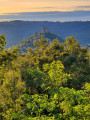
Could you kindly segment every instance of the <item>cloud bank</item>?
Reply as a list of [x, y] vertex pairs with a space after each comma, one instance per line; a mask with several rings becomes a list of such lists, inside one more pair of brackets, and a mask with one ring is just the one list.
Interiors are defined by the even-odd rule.
[[86, 20], [90, 21], [90, 11], [78, 11], [64, 12], [59, 12], [53, 11], [55, 12], [29, 12], [15, 13], [6, 13], [2, 15], [0, 15], [0, 17], [1, 21], [18, 20], [35, 21], [62, 21], [60, 22], [69, 21], [88, 21]]

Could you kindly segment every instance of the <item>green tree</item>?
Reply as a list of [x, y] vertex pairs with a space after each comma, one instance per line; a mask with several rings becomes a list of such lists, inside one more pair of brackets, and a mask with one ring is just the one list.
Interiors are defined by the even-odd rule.
[[80, 48], [79, 42], [73, 37], [75, 36], [70, 36], [72, 37], [67, 37], [66, 40], [65, 44], [64, 42], [65, 46], [66, 51], [67, 51], [71, 54], [77, 54], [79, 52]]
[[6, 40], [5, 35], [0, 35], [0, 51], [3, 47], [4, 49], [5, 43], [6, 45]]
[[22, 82], [20, 74], [20, 72], [18, 71], [9, 70], [6, 74], [5, 72], [5, 79], [3, 83], [0, 87], [0, 107], [2, 111], [1, 112], [1, 117], [3, 117], [7, 119], [8, 120], [10, 120], [10, 114], [14, 112], [19, 112], [21, 109], [22, 100], [21, 98], [22, 96], [25, 92], [25, 84], [26, 83]]
[[41, 51], [42, 51], [47, 47], [48, 43], [48, 41], [44, 40], [44, 34], [43, 36], [42, 34], [41, 39], [37, 40], [33, 43], [33, 47], [34, 45], [36, 47], [36, 51], [37, 49]]
[[40, 94], [44, 92], [44, 88], [40, 87], [43, 86], [41, 85], [45, 83], [48, 78], [48, 77], [45, 73], [41, 72], [37, 67], [37, 69], [31, 68], [29, 68], [25, 70], [24, 71], [22, 75], [22, 77], [26, 84], [27, 92], [29, 94]]
[[55, 91], [58, 91], [58, 88], [64, 85], [66, 85], [68, 79], [71, 79], [70, 76], [71, 75], [64, 72], [64, 67], [61, 61], [53, 61], [53, 62], [49, 64], [45, 64], [43, 67], [44, 71], [49, 75], [49, 80], [47, 84], [48, 84], [47, 87], [48, 85], [47, 89], [51, 91], [49, 92], [52, 92], [53, 95]]

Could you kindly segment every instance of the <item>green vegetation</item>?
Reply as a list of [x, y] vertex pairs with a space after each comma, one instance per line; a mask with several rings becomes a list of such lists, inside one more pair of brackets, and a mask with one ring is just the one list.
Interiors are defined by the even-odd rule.
[[19, 49], [16, 47], [7, 50], [3, 48], [5, 47], [6, 41], [5, 35], [0, 35], [0, 120], [89, 120], [90, 118], [90, 55], [87, 47], [81, 48], [79, 44], [72, 35], [72, 37], [70, 37], [66, 38], [66, 42], [62, 43], [60, 43], [58, 39], [55, 39], [50, 43], [44, 39], [44, 35], [38, 40], [34, 41], [33, 46], [35, 47], [31, 48], [28, 48], [26, 53], [21, 54]]
[[33, 46], [33, 42], [36, 40], [39, 40], [40, 39], [42, 35], [44, 35], [44, 39], [47, 40], [48, 40], [49, 44], [51, 42], [56, 38], [61, 42], [64, 42], [64, 40], [60, 37], [53, 33], [49, 32], [45, 32], [45, 33], [40, 32], [36, 33], [35, 31], [35, 34], [34, 34], [28, 38], [25, 39], [17, 44], [16, 46], [24, 51], [27, 51], [25, 50], [29, 47], [33, 47], [31, 48], [35, 47]]

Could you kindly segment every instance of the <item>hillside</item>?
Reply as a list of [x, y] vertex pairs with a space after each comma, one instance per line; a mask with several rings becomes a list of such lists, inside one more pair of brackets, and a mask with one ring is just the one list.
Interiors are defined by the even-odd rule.
[[41, 28], [42, 24], [43, 25], [49, 29], [49, 31], [59, 36], [64, 39], [69, 36], [75, 36], [76, 39], [79, 40], [80, 44], [86, 46], [88, 44], [90, 44], [90, 21], [84, 22], [56, 22], [39, 21], [12, 21], [10, 22], [0, 22], [0, 34], [5, 34], [7, 39], [7, 43], [6, 48], [8, 48], [8, 47], [16, 45], [17, 43], [32, 35], [36, 32], [40, 32]]
[[39, 40], [40, 39], [42, 35], [44, 35], [44, 39], [47, 40], [48, 40], [49, 44], [50, 43], [55, 39], [57, 38], [60, 42], [61, 43], [65, 41], [60, 37], [55, 34], [48, 31], [48, 29], [43, 26], [43, 27], [40, 32], [36, 33], [38, 32], [36, 32], [31, 36], [19, 42], [16, 46], [20, 48], [20, 49], [24, 51], [29, 47], [33, 47], [33, 43], [35, 40]]

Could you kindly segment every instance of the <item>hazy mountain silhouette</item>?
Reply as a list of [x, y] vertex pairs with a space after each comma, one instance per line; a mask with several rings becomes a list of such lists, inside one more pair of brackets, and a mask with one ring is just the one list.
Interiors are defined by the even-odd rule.
[[7, 39], [7, 43], [6, 47], [8, 48], [8, 47], [16, 45], [17, 43], [32, 35], [36, 32], [40, 32], [41, 30], [41, 26], [43, 25], [48, 28], [49, 31], [59, 36], [63, 39], [64, 39], [69, 36], [75, 36], [76, 39], [79, 40], [79, 41], [81, 45], [85, 45], [90, 44], [90, 21], [84, 22], [56, 22], [39, 21], [13, 21], [9, 22], [0, 22], [0, 34], [5, 34]]

